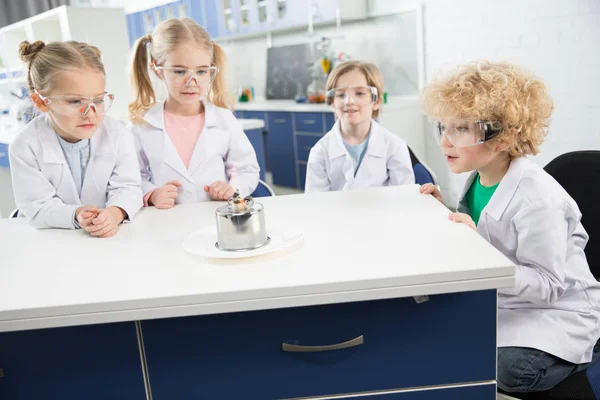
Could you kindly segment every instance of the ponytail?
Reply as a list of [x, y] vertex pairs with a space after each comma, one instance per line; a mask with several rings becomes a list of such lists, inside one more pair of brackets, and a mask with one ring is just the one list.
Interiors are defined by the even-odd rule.
[[208, 95], [208, 100], [218, 107], [232, 109], [234, 105], [234, 99], [229, 90], [227, 82], [228, 64], [227, 56], [222, 47], [213, 41], [212, 40], [213, 52], [213, 63], [219, 68], [219, 72], [211, 85]]
[[138, 39], [135, 44], [131, 62], [131, 83], [133, 87], [134, 95], [134, 100], [128, 105], [129, 115], [129, 119], [135, 122], [140, 122], [148, 109], [156, 103], [156, 97], [149, 74], [149, 59], [148, 44], [152, 42], [152, 35], [147, 35]]

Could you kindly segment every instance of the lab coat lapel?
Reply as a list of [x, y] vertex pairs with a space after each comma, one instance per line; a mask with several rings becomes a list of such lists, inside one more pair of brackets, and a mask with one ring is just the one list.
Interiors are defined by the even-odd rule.
[[386, 150], [384, 141], [380, 131], [380, 126], [377, 122], [372, 121], [371, 129], [369, 135], [367, 147], [365, 154], [356, 174], [355, 181], [358, 182], [370, 182], [371, 178], [374, 174], [371, 168], [374, 166], [379, 166], [378, 159], [385, 157]]
[[152, 145], [154, 145], [162, 147], [164, 151], [164, 163], [170, 167], [182, 177], [193, 183], [193, 180], [188, 170], [185, 166], [178, 153], [166, 130], [164, 122], [164, 102], [161, 102], [154, 105], [145, 115], [144, 120], [159, 130], [162, 134], [160, 138], [154, 138]]
[[205, 132], [218, 127], [218, 116], [216, 106], [208, 101], [203, 101], [205, 113], [205, 124], [202, 132], [199, 137], [194, 149], [188, 170], [192, 177], [198, 168], [207, 161], [206, 155], [208, 150], [205, 145], [209, 137], [208, 138]]
[[46, 114], [39, 134], [43, 157], [42, 158], [47, 167], [50, 171], [49, 176], [58, 176], [56, 187], [57, 195], [67, 204], [81, 204], [73, 178], [62, 149], [59, 142], [58, 136], [53, 127], [50, 116]]

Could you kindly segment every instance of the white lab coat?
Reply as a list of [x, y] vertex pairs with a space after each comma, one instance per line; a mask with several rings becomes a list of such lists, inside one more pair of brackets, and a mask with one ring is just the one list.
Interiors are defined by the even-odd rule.
[[[591, 274], [584, 252], [589, 237], [580, 222], [581, 214], [576, 203], [558, 183], [538, 165], [523, 157], [512, 161], [508, 170], [489, 202], [482, 212], [477, 228], [478, 232], [495, 247], [516, 264], [516, 282], [514, 287], [499, 290], [498, 303], [498, 347], [523, 347], [539, 349], [573, 363], [579, 364], [591, 361], [593, 347], [600, 336], [600, 285]], [[477, 173], [473, 172], [465, 185], [459, 201], [458, 212], [469, 213], [464, 197]]]
[[188, 169], [183, 163], [165, 129], [164, 120], [164, 102], [158, 102], [144, 116], [145, 123], [131, 125], [136, 142], [144, 195], [172, 180], [177, 180], [183, 183], [175, 203], [189, 203], [212, 200], [203, 188], [219, 180], [227, 182], [233, 187], [239, 189], [243, 196], [250, 195], [258, 185], [260, 170], [254, 149], [245, 134], [239, 122], [229, 110], [217, 107], [205, 100], [205, 126], [198, 139]]
[[415, 184], [415, 178], [410, 156], [406, 142], [386, 129], [374, 120], [372, 122], [369, 140], [364, 157], [355, 175], [355, 169], [353, 161], [344, 144], [340, 129], [340, 123], [338, 119], [333, 127], [310, 151], [307, 166], [305, 192], [316, 192], [346, 190], [387, 186], [407, 184]]
[[121, 122], [106, 116], [90, 140], [90, 157], [80, 195], [78, 193], [75, 183], [49, 116], [45, 114], [34, 119], [23, 128], [9, 148], [9, 153], [15, 200], [20, 213], [26, 217], [35, 228], [59, 228], [74, 229], [74, 214], [77, 208], [83, 205], [91, 205], [100, 208], [118, 206], [126, 212], [129, 220], [133, 219], [142, 206], [141, 184], [132, 135]]

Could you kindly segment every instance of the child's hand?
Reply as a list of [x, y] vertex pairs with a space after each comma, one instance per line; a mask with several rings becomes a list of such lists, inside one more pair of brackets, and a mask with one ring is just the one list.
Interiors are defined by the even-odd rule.
[[437, 186], [430, 183], [421, 186], [420, 189], [420, 193], [428, 195], [431, 195], [445, 206], [446, 205], [444, 200]]
[[178, 195], [178, 188], [182, 186], [180, 182], [176, 180], [166, 182], [161, 188], [157, 189], [153, 192], [148, 200], [149, 204], [154, 206], [158, 209], [168, 209], [173, 207], [176, 199]]
[[449, 219], [453, 221], [458, 223], [462, 223], [468, 226], [474, 230], [477, 231], [477, 229], [475, 224], [471, 217], [467, 214], [461, 213], [452, 213], [449, 215]]
[[93, 236], [98, 237], [105, 238], [113, 236], [118, 232], [120, 223], [127, 217], [125, 211], [118, 207], [113, 206], [99, 210], [97, 217], [92, 220], [92, 224], [84, 229]]
[[233, 187], [232, 187], [227, 183], [223, 181], [216, 181], [209, 186], [205, 186], [204, 189], [205, 192], [208, 192], [209, 196], [214, 200], [221, 201], [225, 201], [230, 199], [233, 195], [235, 191]]
[[81, 228], [84, 229], [92, 224], [92, 220], [97, 217], [99, 210], [94, 206], [82, 206], [77, 209], [75, 213], [75, 219]]

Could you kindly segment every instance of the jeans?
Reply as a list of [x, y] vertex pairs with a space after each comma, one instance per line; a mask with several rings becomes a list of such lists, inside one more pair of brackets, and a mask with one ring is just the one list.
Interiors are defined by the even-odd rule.
[[498, 388], [507, 393], [525, 393], [549, 390], [570, 376], [585, 369], [600, 358], [600, 341], [595, 345], [592, 362], [583, 364], [574, 364], [540, 350], [530, 348], [512, 347], [498, 348]]

